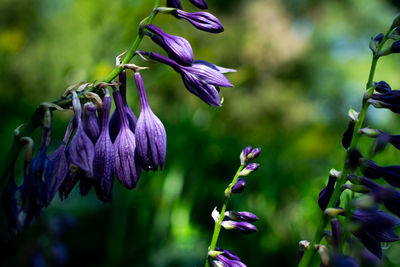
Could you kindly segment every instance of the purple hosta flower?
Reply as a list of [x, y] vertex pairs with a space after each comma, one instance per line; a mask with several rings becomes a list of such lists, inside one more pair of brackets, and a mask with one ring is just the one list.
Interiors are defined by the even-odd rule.
[[114, 175], [115, 153], [114, 147], [111, 140], [109, 133], [109, 116], [111, 105], [111, 97], [107, 88], [105, 88], [106, 93], [103, 99], [103, 103], [101, 113], [101, 132], [99, 137], [95, 145], [95, 153], [93, 165], [93, 176], [95, 183], [95, 190], [97, 195], [99, 199], [105, 202], [111, 201], [112, 192]]
[[64, 181], [68, 174], [69, 169], [68, 162], [65, 150], [68, 142], [76, 126], [74, 115], [69, 123], [63, 140], [61, 144], [53, 153], [49, 155], [49, 159], [52, 163], [54, 167], [53, 177], [52, 177], [51, 181], [46, 189], [47, 198], [47, 202], [50, 203], [59, 189], [61, 185]]
[[361, 184], [371, 189], [371, 193], [375, 200], [384, 204], [388, 210], [400, 217], [400, 192], [392, 188], [387, 187], [383, 187], [367, 178], [363, 177], [361, 177]]
[[241, 177], [247, 176], [258, 169], [260, 164], [256, 163], [249, 163], [243, 170], [238, 173], [238, 176]]
[[245, 163], [257, 158], [259, 155], [261, 151], [261, 149], [259, 148], [254, 148], [253, 150], [251, 146], [249, 146], [242, 150], [242, 151], [240, 155], [241, 165], [244, 165]]
[[[119, 89], [122, 100], [123, 105], [123, 109], [125, 112], [126, 118], [128, 122], [129, 127], [133, 133], [135, 130], [137, 120], [135, 115], [127, 103], [126, 92], [126, 72], [124, 69], [119, 75], [119, 82], [120, 84]], [[111, 117], [109, 124], [109, 129], [110, 135], [112, 142], [114, 142], [119, 132], [120, 128], [120, 121], [118, 109], [115, 109]]]
[[246, 265], [235, 255], [236, 257], [233, 258], [229, 256], [233, 253], [227, 254], [229, 253], [222, 253], [224, 254], [219, 254], [216, 256], [216, 260], [222, 264], [222, 265], [219, 266], [228, 267], [246, 267]]
[[377, 108], [387, 108], [393, 112], [398, 113], [400, 113], [400, 90], [392, 90], [388, 92], [381, 94], [372, 94], [371, 99], [368, 100], [368, 102]]
[[167, 7], [178, 8], [178, 9], [182, 9], [182, 4], [181, 6], [180, 0], [167, 0]]
[[250, 234], [256, 232], [257, 232], [257, 227], [252, 224], [248, 222], [244, 221], [236, 222], [238, 221], [227, 220], [225, 220], [221, 222], [221, 226], [225, 229], [228, 230], [235, 229], [244, 234]]
[[244, 187], [245, 188], [247, 183], [245, 179], [243, 178], [238, 178], [235, 184], [231, 189], [231, 192], [234, 193], [240, 193], [244, 191]]
[[84, 104], [82, 120], [82, 124], [85, 132], [90, 139], [95, 144], [100, 134], [100, 131], [99, 120], [96, 114], [97, 108], [92, 102], [89, 102]]
[[38, 155], [34, 158], [30, 164], [28, 177], [26, 186], [27, 186], [33, 195], [35, 200], [39, 206], [48, 206], [49, 203], [46, 190], [51, 182], [53, 177], [54, 168], [52, 163], [46, 155], [47, 145], [45, 141], [50, 133], [49, 129], [45, 129], [43, 137], [43, 142]]
[[151, 32], [150, 36], [152, 40], [160, 46], [167, 52], [168, 56], [177, 62], [182, 65], [188, 65], [188, 66], [192, 65], [194, 59], [193, 52], [192, 48], [187, 40], [181, 37], [168, 34], [157, 27], [151, 24], [147, 25], [148, 32]]
[[339, 248], [341, 241], [341, 228], [340, 223], [338, 219], [339, 218], [333, 218], [332, 220], [331, 218], [331, 223], [332, 239], [334, 247], [337, 249]]
[[241, 220], [249, 222], [253, 222], [258, 220], [258, 217], [254, 214], [249, 212], [243, 211], [245, 212], [230, 211], [226, 211], [224, 215], [233, 220]]
[[[319, 206], [323, 211], [326, 209], [329, 202], [332, 196], [337, 178], [340, 177], [341, 173], [333, 169], [330, 172], [327, 186], [320, 191], [319, 196], [318, 202]], [[340, 202], [338, 202], [337, 206], [338, 206]]]
[[210, 13], [206, 12], [196, 12], [192, 13], [186, 12], [180, 9], [176, 9], [176, 11], [172, 13], [176, 18], [180, 19], [184, 19], [191, 23], [192, 25], [200, 30], [201, 30], [212, 33], [219, 33], [224, 31], [223, 25], [221, 23], [215, 16]]
[[345, 149], [348, 149], [350, 147], [354, 130], [355, 123], [352, 119], [349, 123], [347, 128], [344, 134], [343, 135], [342, 140], [342, 144]]
[[375, 138], [373, 149], [372, 149], [374, 153], [376, 153], [380, 152], [385, 148], [388, 143], [392, 144], [394, 147], [400, 150], [400, 135], [391, 135], [387, 133], [377, 130], [368, 128], [364, 128], [360, 130], [360, 132], [370, 137]]
[[206, 0], [190, 0], [191, 3], [195, 6], [201, 9], [206, 9], [208, 8]]
[[391, 88], [389, 84], [384, 81], [380, 81], [380, 82], [375, 83], [374, 81], [373, 86], [375, 86], [375, 90], [380, 93], [385, 94], [390, 92], [391, 90]]
[[140, 99], [141, 107], [141, 111], [135, 132], [137, 148], [137, 153], [139, 157], [141, 166], [145, 170], [157, 170], [158, 168], [162, 169], [165, 160], [166, 150], [166, 134], [165, 129], [161, 121], [155, 116], [150, 107], [147, 99], [143, 81], [140, 73], [135, 73], [134, 76]]
[[119, 91], [114, 91], [113, 95], [116, 107], [120, 115], [120, 130], [118, 135], [115, 140], [114, 144], [115, 154], [115, 171], [117, 175], [118, 179], [122, 185], [129, 189], [135, 188], [140, 177], [141, 169], [135, 157], [136, 143], [135, 139], [135, 135], [129, 127], [125, 112], [121, 95]]
[[222, 70], [226, 70], [211, 64], [212, 63], [205, 64], [204, 61], [194, 61], [193, 66], [184, 66], [180, 65], [175, 61], [159, 54], [154, 52], [149, 53], [141, 52], [140, 53], [148, 56], [152, 59], [170, 66], [181, 75], [186, 88], [195, 95], [211, 106], [221, 106], [221, 104], [218, 87], [231, 87], [233, 86], [223, 74]]
[[364, 245], [370, 251], [379, 258], [382, 258], [382, 251], [380, 242], [393, 242], [399, 240], [399, 238], [393, 228], [400, 224], [400, 219], [397, 218], [380, 210], [355, 210], [351, 216], [352, 221], [353, 221], [359, 225], [359, 229], [353, 232], [353, 233]]
[[78, 175], [80, 182], [81, 195], [86, 195], [90, 189], [93, 183], [93, 170], [94, 150], [94, 146], [92, 142], [85, 132], [82, 125], [81, 116], [81, 105], [78, 97], [76, 92], [72, 92], [72, 103], [75, 115], [77, 129], [75, 134], [70, 143], [68, 148], [70, 165], [71, 163], [75, 169], [75, 174], [73, 175]]
[[361, 165], [360, 167], [361, 171], [365, 176], [369, 178], [374, 179], [382, 178], [391, 185], [396, 187], [400, 187], [400, 166], [396, 165], [384, 167], [381, 167], [375, 164], [372, 160], [364, 158], [359, 161], [361, 161]]

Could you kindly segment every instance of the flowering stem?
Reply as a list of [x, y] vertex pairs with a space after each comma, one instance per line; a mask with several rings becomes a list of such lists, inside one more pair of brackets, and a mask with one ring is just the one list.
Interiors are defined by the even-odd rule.
[[[221, 229], [221, 225], [220, 225], [223, 220], [225, 211], [226, 211], [227, 205], [229, 201], [231, 195], [231, 191], [232, 187], [236, 184], [238, 177], [239, 179], [239, 174], [243, 169], [246, 165], [241, 165], [237, 171], [232, 181], [226, 190], [225, 199], [217, 222], [215, 222], [214, 230], [212, 238], [211, 243], [208, 250], [209, 251], [215, 250], [216, 245], [218, 240], [220, 231]], [[205, 266], [208, 267], [209, 265], [209, 258], [207, 255], [207, 258]]]
[[[10, 168], [17, 158], [23, 146], [18, 137], [15, 137], [14, 141], [6, 159], [3, 165], [0, 178], [0, 196], [8, 182], [10, 175]], [[40, 126], [41, 119], [43, 118], [43, 109], [40, 107], [38, 107], [28, 123], [21, 128], [19, 137], [30, 136], [35, 129]], [[123, 60], [121, 65], [129, 63], [134, 56], [136, 51], [142, 40], [145, 35], [146, 29], [139, 32], [136, 38], [131, 46], [127, 52]], [[103, 82], [111, 82], [124, 69], [120, 66], [116, 66], [103, 80]], [[52, 102], [52, 103], [64, 108], [71, 106], [71, 102], [72, 98], [71, 96], [64, 98], [60, 98]], [[155, 0], [152, 11], [146, 22], [147, 24], [152, 23], [157, 13], [155, 10], [160, 6], [160, 0]], [[97, 93], [99, 89], [93, 86], [82, 92], [78, 94], [80, 98], [84, 97], [84, 93], [93, 91]]]
[[[337, 179], [335, 188], [331, 198], [326, 208], [334, 208], [339, 200], [342, 193], [343, 192], [342, 187], [347, 181], [348, 174], [352, 174], [351, 168], [349, 164], [349, 152], [357, 148], [358, 143], [360, 136], [360, 130], [363, 124], [369, 105], [368, 101], [363, 101], [362, 108], [359, 115], [358, 119], [355, 123], [354, 129], [350, 146], [347, 151], [343, 169], [341, 176]], [[322, 239], [324, 235], [324, 230], [326, 226], [330, 219], [322, 212], [322, 218], [314, 236], [313, 240], [310, 245], [309, 249], [306, 250], [298, 266], [299, 267], [304, 267], [309, 266], [314, 255], [316, 251], [314, 246], [319, 243]], [[373, 56], [370, 69], [368, 80], [366, 87], [367, 90], [371, 88], [373, 81], [377, 63], [379, 58], [375, 55], [381, 51], [391, 32], [390, 29], [385, 35]]]

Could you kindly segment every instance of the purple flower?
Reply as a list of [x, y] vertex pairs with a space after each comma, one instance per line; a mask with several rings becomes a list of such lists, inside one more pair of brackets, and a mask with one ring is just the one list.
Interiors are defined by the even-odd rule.
[[352, 119], [349, 123], [347, 128], [342, 138], [342, 144], [345, 149], [348, 149], [350, 147], [354, 130], [355, 123]]
[[258, 220], [258, 217], [254, 214], [253, 213], [244, 211], [245, 212], [230, 211], [226, 211], [224, 215], [233, 220], [241, 220], [249, 222], [253, 222]]
[[238, 173], [239, 178], [240, 177], [247, 176], [258, 169], [260, 164], [256, 163], [249, 163], [243, 170]]
[[115, 152], [109, 133], [109, 116], [111, 105], [111, 97], [107, 88], [105, 88], [106, 93], [103, 99], [103, 103], [101, 113], [101, 132], [95, 146], [95, 153], [93, 166], [94, 170], [95, 191], [99, 199], [105, 202], [111, 201], [114, 176]]
[[245, 187], [247, 183], [245, 179], [243, 178], [238, 178], [235, 184], [231, 189], [231, 192], [234, 193], [239, 193], [243, 192]]
[[341, 241], [341, 228], [339, 220], [337, 218], [333, 218], [331, 221], [332, 239], [334, 247], [337, 249], [339, 248]]
[[372, 94], [371, 99], [368, 100], [368, 102], [377, 108], [387, 108], [396, 113], [400, 113], [400, 90], [392, 90], [388, 92], [381, 94]]
[[[126, 92], [126, 72], [124, 69], [119, 75], [119, 82], [120, 84], [119, 89], [122, 100], [123, 105], [123, 109], [125, 112], [126, 118], [128, 122], [129, 127], [133, 133], [135, 131], [136, 123], [137, 122], [136, 117], [130, 107], [129, 107], [127, 103]], [[111, 117], [109, 124], [109, 129], [110, 135], [112, 142], [114, 142], [119, 132], [120, 128], [120, 121], [118, 109], [115, 109]]]
[[178, 9], [182, 9], [182, 6], [179, 0], [167, 0], [167, 7], [178, 8]]
[[245, 163], [257, 158], [259, 155], [261, 151], [261, 149], [259, 148], [254, 148], [253, 150], [251, 146], [249, 146], [242, 150], [242, 151], [240, 155], [241, 165], [244, 165]]
[[137, 159], [135, 157], [135, 151], [136, 147], [135, 136], [131, 129], [129, 127], [125, 112], [121, 95], [119, 91], [114, 91], [113, 94], [116, 107], [120, 115], [120, 130], [118, 135], [114, 143], [114, 148], [116, 153], [115, 160], [115, 171], [117, 175], [118, 179], [122, 185], [129, 189], [135, 188], [140, 177], [141, 169], [138, 165]]
[[[326, 209], [329, 202], [332, 196], [334, 189], [336, 181], [340, 174], [336, 171], [335, 170], [331, 170], [330, 173], [327, 186], [320, 191], [319, 196], [318, 202], [320, 209], [324, 211]], [[340, 202], [338, 202], [337, 206], [338, 206]]]
[[232, 252], [232, 251], [220, 249], [221, 248], [216, 247], [215, 250], [215, 251], [217, 255], [215, 256], [216, 260], [214, 264], [216, 265], [214, 266], [234, 267], [244, 267], [246, 266], [237, 255]]
[[190, 0], [191, 3], [195, 6], [201, 9], [206, 9], [208, 8], [206, 0]]
[[331, 265], [329, 266], [336, 267], [359, 267], [360, 265], [360, 264], [355, 258], [348, 256], [347, 256], [340, 254], [334, 253], [331, 258]]
[[244, 221], [238, 222], [230, 220], [225, 220], [221, 222], [221, 226], [225, 229], [228, 230], [235, 229], [244, 234], [250, 234], [256, 232], [257, 232], [257, 228], [252, 224], [248, 222]]
[[223, 75], [223, 71], [228, 70], [228, 69], [218, 67], [209, 63], [205, 64], [204, 61], [194, 61], [193, 66], [182, 66], [173, 60], [154, 52], [148, 53], [144, 52], [140, 52], [142, 54], [147, 55], [152, 59], [170, 66], [176, 71], [181, 74], [181, 76], [186, 88], [195, 95], [211, 106], [221, 106], [221, 104], [218, 87], [232, 87], [232, 85], [227, 78]]
[[70, 143], [68, 150], [69, 154], [69, 158], [70, 164], [76, 166], [75, 175], [79, 175], [80, 185], [80, 189], [81, 195], [86, 195], [90, 189], [92, 185], [93, 181], [93, 170], [94, 150], [94, 146], [92, 142], [85, 132], [81, 120], [81, 105], [78, 97], [75, 91], [72, 95], [72, 103], [75, 114], [77, 129], [75, 134]]
[[53, 153], [49, 155], [49, 159], [52, 163], [54, 167], [53, 177], [47, 188], [46, 187], [47, 200], [48, 204], [52, 200], [67, 176], [69, 169], [68, 162], [65, 151], [68, 142], [76, 126], [74, 115], [69, 123], [63, 140], [61, 144]]
[[135, 73], [134, 76], [140, 99], [141, 107], [141, 111], [135, 132], [137, 148], [137, 153], [139, 157], [141, 166], [145, 170], [157, 170], [158, 168], [162, 169], [165, 160], [166, 150], [166, 133], [162, 122], [155, 116], [150, 107], [147, 99], [143, 81], [140, 73]]
[[384, 81], [382, 81], [375, 83], [374, 81], [373, 85], [375, 86], [375, 90], [380, 93], [385, 94], [390, 92], [391, 90], [391, 88], [389, 84]]
[[193, 52], [192, 48], [187, 40], [181, 37], [168, 34], [157, 27], [151, 24], [147, 25], [148, 32], [149, 30], [150, 34], [151, 39], [165, 50], [169, 56], [171, 58], [177, 62], [182, 65], [188, 65], [188, 66], [192, 65], [194, 59]]
[[400, 166], [396, 165], [393, 166], [381, 167], [375, 164], [372, 160], [363, 158], [363, 159], [359, 160], [361, 161], [361, 165], [360, 167], [361, 171], [365, 176], [369, 178], [374, 179], [382, 178], [391, 185], [396, 187], [400, 187]]
[[201, 30], [212, 33], [219, 33], [224, 31], [223, 25], [220, 22], [215, 16], [210, 13], [206, 12], [196, 12], [192, 13], [186, 12], [180, 9], [176, 9], [176, 11], [172, 14], [179, 19], [184, 19], [191, 23], [192, 25], [200, 30]]
[[99, 122], [98, 118], [96, 114], [97, 109], [95, 105], [91, 102], [89, 102], [84, 104], [82, 120], [82, 124], [85, 132], [90, 139], [95, 144], [99, 136], [100, 132]]
[[400, 219], [397, 218], [380, 210], [355, 210], [351, 216], [351, 220], [359, 224], [360, 228], [353, 233], [364, 245], [370, 251], [379, 258], [382, 258], [382, 251], [381, 247], [380, 242], [393, 242], [399, 240], [399, 238], [393, 228], [394, 227], [400, 224]]

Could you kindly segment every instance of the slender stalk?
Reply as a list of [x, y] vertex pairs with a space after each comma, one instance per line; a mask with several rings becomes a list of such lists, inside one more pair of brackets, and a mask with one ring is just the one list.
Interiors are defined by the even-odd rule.
[[[338, 179], [334, 191], [330, 200], [326, 208], [333, 208], [339, 200], [342, 193], [342, 185], [346, 183], [348, 175], [353, 173], [349, 165], [349, 152], [357, 148], [358, 143], [360, 136], [360, 130], [363, 125], [365, 118], [369, 105], [368, 101], [363, 101], [362, 108], [359, 115], [358, 119], [355, 124], [351, 142], [350, 146], [346, 154], [342, 175]], [[314, 246], [319, 243], [322, 239], [324, 235], [324, 230], [327, 225], [329, 218], [322, 213], [322, 219], [319, 220], [320, 222], [309, 248], [305, 252], [298, 266], [299, 267], [304, 267], [309, 266], [316, 251]], [[391, 32], [390, 29], [384, 36], [381, 43], [378, 47], [376, 52], [373, 56], [372, 60], [368, 79], [366, 87], [367, 90], [372, 87], [372, 85], [376, 68], [379, 57], [375, 56], [377, 54], [381, 51]]]
[[[238, 169], [232, 181], [228, 187], [226, 191], [226, 192], [230, 192], [229, 193], [225, 195], [225, 199], [221, 210], [219, 218], [217, 222], [215, 222], [214, 230], [211, 242], [208, 251], [216, 250], [215, 249], [218, 240], [220, 231], [221, 229], [221, 225], [220, 225], [223, 220], [225, 211], [226, 211], [227, 205], [229, 201], [231, 194], [231, 190], [232, 188], [236, 183], [239, 176], [240, 171], [242, 171], [245, 166], [246, 165], [241, 165]], [[206, 262], [205, 266], [208, 267], [209, 265], [209, 260], [208, 256]]]
[[[0, 194], [2, 193], [10, 177], [10, 168], [17, 158], [23, 146], [18, 137], [15, 139], [11, 147], [5, 162], [4, 162], [2, 170], [0, 175]], [[29, 121], [25, 126], [21, 128], [20, 133], [20, 137], [26, 136], [30, 136], [36, 128], [40, 126], [40, 122], [43, 117], [43, 109], [39, 107], [37, 109]], [[143, 29], [143, 31], [140, 31], [137, 36], [133, 43], [127, 52], [121, 64], [126, 64], [130, 62], [135, 55], [135, 53], [143, 38], [147, 29]], [[65, 98], [60, 98], [52, 102], [52, 103], [57, 105], [63, 108], [67, 108], [71, 106], [71, 102], [72, 98], [70, 96]], [[110, 82], [124, 69], [120, 66], [116, 66], [103, 80], [103, 82]], [[148, 24], [152, 23], [157, 13], [155, 10], [160, 6], [160, 0], [155, 0], [152, 11], [146, 22]], [[93, 86], [78, 95], [83, 98], [85, 92], [98, 92], [98, 90]]]

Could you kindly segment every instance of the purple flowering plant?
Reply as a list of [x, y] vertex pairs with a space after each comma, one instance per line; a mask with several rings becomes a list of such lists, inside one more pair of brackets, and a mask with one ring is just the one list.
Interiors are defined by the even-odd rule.
[[[191, 13], [183, 11], [180, 1], [165, 0], [166, 7], [161, 7], [161, 0], [155, 0], [150, 15], [142, 20], [135, 40], [128, 50], [117, 57], [115, 68], [100, 82], [87, 83], [83, 82], [69, 86], [60, 98], [50, 103], [42, 103], [37, 109], [28, 123], [16, 128], [14, 141], [6, 161], [3, 165], [2, 178], [0, 182], [0, 191], [2, 195], [2, 204], [8, 224], [8, 233], [17, 234], [29, 226], [33, 219], [41, 214], [42, 209], [48, 206], [58, 192], [62, 200], [66, 199], [75, 187], [79, 187], [80, 195], [85, 196], [93, 188], [99, 200], [105, 203], [112, 201], [112, 194], [115, 178], [127, 189], [135, 189], [143, 171], [155, 171], [163, 169], [167, 153], [167, 132], [163, 124], [150, 107], [151, 95], [146, 93], [143, 79], [140, 72], [149, 68], [128, 63], [136, 56], [140, 60], [147, 56], [155, 61], [168, 65], [181, 75], [184, 86], [192, 93], [211, 106], [222, 106], [220, 87], [233, 87], [224, 74], [236, 70], [219, 67], [204, 60], [195, 60], [194, 53], [188, 40], [182, 37], [169, 34], [153, 23], [157, 14], [170, 14], [179, 19], [187, 20], [196, 28], [209, 33], [220, 33], [224, 29], [220, 21], [211, 13], [204, 11]], [[72, 109], [74, 113], [69, 123], [63, 140], [54, 152], [48, 151], [51, 140], [52, 112]], [[127, 71], [133, 71], [140, 104], [140, 114], [136, 116], [127, 102]], [[24, 179], [22, 185], [17, 185], [14, 173], [17, 158], [25, 145]], [[137, 51], [139, 46], [145, 37], [149, 38], [163, 49], [166, 55], [150, 52]], [[42, 141], [38, 152], [34, 156], [34, 142], [30, 136], [37, 127], [42, 128]], [[190, 0], [194, 7], [201, 9], [208, 9], [206, 0]], [[231, 191], [240, 192], [245, 183], [241, 182]], [[117, 107], [110, 116], [112, 99]], [[239, 218], [247, 218], [249, 214], [239, 214]]]
[[[360, 140], [361, 136], [373, 138], [374, 142], [370, 150], [370, 157], [382, 152], [386, 146], [391, 145], [399, 150], [399, 136], [366, 127], [364, 122], [369, 106], [388, 109], [395, 113], [400, 113], [400, 90], [392, 90], [390, 85], [384, 81], [374, 82], [375, 69], [380, 58], [392, 54], [399, 53], [399, 42], [400, 16], [395, 18], [391, 26], [385, 34], [381, 33], [371, 39], [369, 46], [372, 52], [372, 62], [360, 112], [350, 109], [349, 113], [350, 121], [342, 139], [342, 145], [346, 151], [346, 157], [342, 171], [331, 169], [327, 186], [320, 191], [318, 203], [322, 213], [312, 242], [305, 240], [299, 242], [299, 251], [298, 266], [302, 267], [310, 265], [315, 253], [319, 254], [322, 266], [381, 266], [383, 255], [383, 243], [389, 244], [400, 239], [394, 229], [400, 225], [399, 213], [400, 193], [396, 188], [400, 187], [400, 166], [396, 165], [386, 166], [380, 166], [371, 159], [364, 156], [360, 151]], [[341, 194], [347, 190], [351, 191], [350, 194]], [[373, 181], [380, 179], [380, 184]], [[387, 210], [380, 210], [383, 205]], [[391, 40], [393, 44], [388, 44]]]

